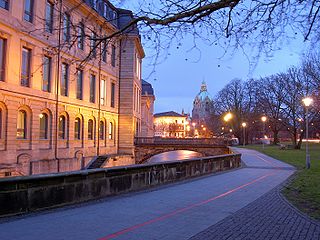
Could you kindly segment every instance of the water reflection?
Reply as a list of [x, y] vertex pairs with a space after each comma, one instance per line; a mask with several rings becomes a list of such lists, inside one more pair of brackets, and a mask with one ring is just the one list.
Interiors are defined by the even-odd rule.
[[184, 160], [194, 158], [201, 157], [201, 154], [193, 151], [185, 150], [179, 150], [175, 151], [172, 151], [159, 154], [149, 158], [147, 162], [150, 163], [163, 162], [167, 161]]

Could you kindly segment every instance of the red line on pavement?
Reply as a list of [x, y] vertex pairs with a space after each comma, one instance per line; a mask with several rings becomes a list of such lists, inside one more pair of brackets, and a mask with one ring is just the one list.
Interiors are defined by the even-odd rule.
[[249, 182], [230, 190], [219, 195], [206, 200], [188, 206], [171, 212], [161, 216], [142, 223], [124, 229], [114, 233], [98, 239], [101, 240], [108, 240], [114, 238], [142, 227], [157, 222], [167, 219], [178, 214], [186, 211], [199, 206], [206, 204], [215, 200], [221, 198], [239, 190], [250, 185], [259, 181], [265, 178], [275, 174], [274, 172], [271, 172]]

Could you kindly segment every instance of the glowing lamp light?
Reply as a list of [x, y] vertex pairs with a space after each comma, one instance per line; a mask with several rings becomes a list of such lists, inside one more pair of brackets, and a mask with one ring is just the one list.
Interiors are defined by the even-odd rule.
[[228, 113], [224, 116], [224, 121], [228, 122], [232, 117], [232, 114], [230, 112]]
[[193, 121], [192, 126], [195, 127], [196, 125], [195, 121], [194, 123]]
[[302, 99], [303, 104], [307, 107], [308, 107], [312, 104], [313, 100], [313, 99], [309, 97], [305, 97], [307, 98]]
[[242, 124], [243, 129], [244, 128], [248, 125], [244, 122]]
[[44, 115], [41, 113], [40, 115], [39, 113], [39, 118], [42, 119]]
[[261, 118], [262, 122], [266, 122], [267, 118], [266, 116], [262, 116]]

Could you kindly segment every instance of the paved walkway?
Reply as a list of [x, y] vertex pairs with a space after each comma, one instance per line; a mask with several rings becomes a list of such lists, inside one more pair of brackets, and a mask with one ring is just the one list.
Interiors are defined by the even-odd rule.
[[289, 205], [283, 198], [278, 191], [280, 189], [275, 189], [266, 194], [237, 212], [189, 239], [192, 240], [229, 240], [233, 239], [242, 240], [264, 240], [268, 239], [281, 240], [289, 239], [314, 240], [320, 239], [320, 224], [313, 221], [298, 212]]
[[[275, 220], [270, 216], [276, 216], [281, 209], [283, 202], [277, 200], [277, 195], [272, 195], [275, 188], [289, 177], [295, 171], [291, 166], [251, 150], [239, 150], [243, 155], [243, 160], [248, 167], [237, 170], [171, 185], [147, 191], [129, 194], [81, 205], [77, 207], [61, 209], [11, 220], [0, 224], [0, 240], [6, 240], [69, 239], [98, 239], [102, 240], [111, 239], [125, 239], [135, 240], [162, 239], [175, 240], [192, 238], [197, 239], [220, 239], [224, 237], [228, 239], [267, 239], [278, 238], [273, 232], [277, 229], [282, 229], [282, 225], [277, 228], [273, 227]], [[277, 223], [289, 221], [290, 228], [285, 229], [297, 239], [301, 236], [289, 230], [300, 229], [302, 225], [310, 226], [306, 236], [317, 237], [319, 227], [305, 219], [306, 223], [299, 221], [301, 216], [295, 217], [297, 213], [293, 211], [287, 215], [278, 214]], [[218, 228], [221, 235], [214, 235]], [[281, 236], [285, 236], [285, 232], [281, 230]], [[300, 232], [302, 237], [304, 232]]]

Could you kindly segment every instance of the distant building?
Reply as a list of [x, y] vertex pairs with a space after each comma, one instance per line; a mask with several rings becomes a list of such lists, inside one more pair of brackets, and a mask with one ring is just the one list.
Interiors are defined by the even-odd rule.
[[158, 113], [154, 115], [154, 120], [155, 136], [162, 137], [184, 138], [186, 135], [187, 128], [189, 124], [187, 120], [188, 119], [188, 115], [184, 114], [180, 114], [173, 111], [168, 112]]
[[196, 125], [200, 125], [205, 124], [203, 125], [208, 125], [209, 122], [213, 112], [213, 101], [208, 92], [206, 83], [203, 81], [201, 85], [200, 91], [196, 96], [193, 103], [192, 118], [192, 122], [196, 124]]
[[152, 85], [146, 81], [142, 80], [141, 104], [141, 129], [140, 136], [143, 137], [153, 137], [154, 135], [154, 120], [153, 116], [154, 110], [154, 103], [155, 99], [154, 92]]

